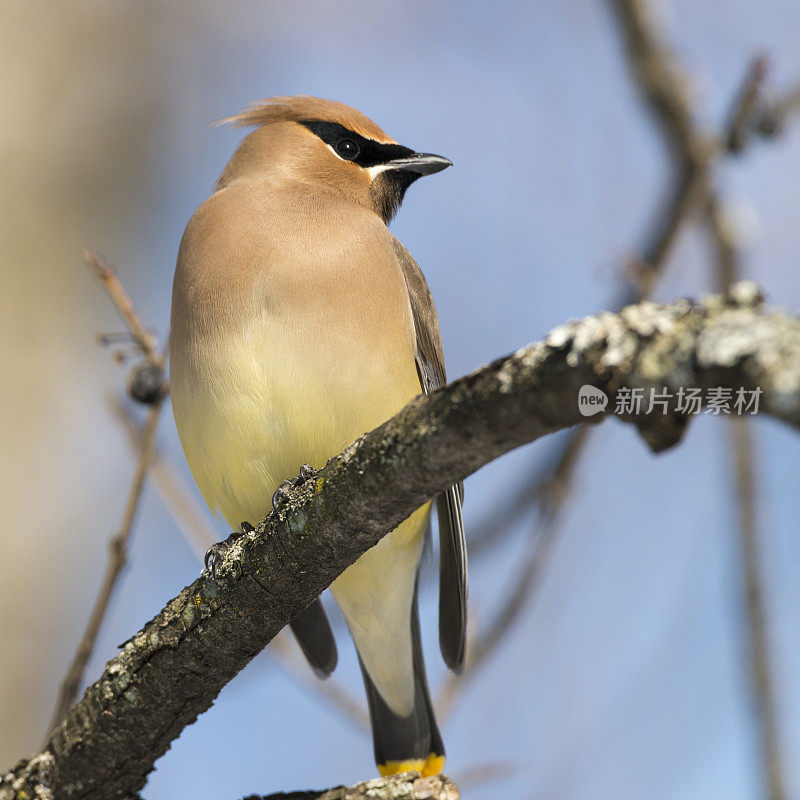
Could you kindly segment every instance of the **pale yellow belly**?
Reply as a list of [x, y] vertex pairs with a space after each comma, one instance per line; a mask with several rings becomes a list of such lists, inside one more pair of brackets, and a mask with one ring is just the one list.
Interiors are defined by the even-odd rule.
[[375, 353], [361, 360], [334, 347], [298, 347], [287, 355], [267, 345], [278, 336], [261, 335], [255, 340], [232, 340], [204, 356], [202, 372], [172, 371], [172, 398], [176, 423], [187, 460], [200, 489], [212, 510], [219, 511], [232, 526], [243, 520], [261, 519], [269, 510], [272, 495], [281, 481], [295, 476], [304, 462], [318, 469], [358, 437], [391, 417], [420, 391], [413, 357], [407, 363]]
[[[210, 508], [221, 513], [234, 530], [242, 521], [257, 522], [270, 510], [272, 494], [282, 481], [297, 475], [303, 463], [319, 468], [359, 436], [392, 416], [420, 391], [413, 357], [404, 359], [380, 349], [366, 357], [357, 358], [345, 347], [318, 348], [313, 342], [295, 343], [293, 349], [276, 346], [286, 335], [284, 331], [271, 332], [267, 329], [254, 336], [237, 337], [205, 354], [202, 373], [173, 372], [171, 387], [176, 423], [189, 466]], [[330, 587], [348, 622], [361, 657], [384, 699], [399, 713], [410, 712], [413, 701], [413, 676], [409, 619], [416, 572], [430, 511], [428, 503], [354, 564]]]

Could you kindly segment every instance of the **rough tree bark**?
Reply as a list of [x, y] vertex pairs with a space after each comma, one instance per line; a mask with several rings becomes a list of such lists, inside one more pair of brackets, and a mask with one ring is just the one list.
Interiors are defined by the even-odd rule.
[[321, 791], [306, 791], [272, 794], [268, 796], [253, 795], [243, 800], [459, 800], [460, 794], [455, 785], [446, 776], [420, 777], [418, 773], [410, 772], [394, 776], [369, 780], [350, 787], [341, 786]]
[[[586, 421], [578, 409], [579, 387], [589, 383], [609, 395], [608, 406], [591, 421], [598, 421], [614, 413], [616, 393], [624, 387], [677, 391], [678, 387], [761, 389], [760, 410], [800, 429], [800, 320], [765, 308], [754, 284], [740, 283], [726, 296], [710, 296], [700, 303], [682, 300], [666, 307], [644, 302], [614, 314], [606, 312], [558, 327], [545, 339], [484, 367], [430, 395], [417, 397], [392, 419], [352, 444], [229, 549], [214, 579], [205, 573], [176, 597], [126, 645], [52, 734], [47, 749], [0, 778], [0, 798], [123, 798], [136, 793], [168, 745], [212, 703], [220, 690], [301, 610], [314, 600], [343, 570], [425, 501], [505, 452], [550, 433]], [[635, 425], [650, 447], [657, 451], [678, 442], [689, 419], [670, 406], [668, 413], [624, 415], [622, 419]]]

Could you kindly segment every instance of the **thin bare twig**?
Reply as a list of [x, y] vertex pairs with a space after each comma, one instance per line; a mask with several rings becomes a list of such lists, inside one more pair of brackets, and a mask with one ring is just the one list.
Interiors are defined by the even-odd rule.
[[763, 87], [767, 72], [767, 58], [762, 55], [754, 59], [743, 81], [729, 117], [724, 143], [730, 153], [739, 153], [747, 143], [750, 134], [753, 130], [753, 122], [764, 106], [763, 95]]
[[97, 637], [119, 577], [127, 563], [127, 546], [139, 506], [152, 453], [154, 441], [161, 410], [163, 398], [150, 408], [134, 476], [120, 528], [109, 544], [109, 558], [102, 584], [94, 604], [85, 630], [76, 650], [74, 657], [61, 684], [55, 709], [48, 728], [48, 735], [60, 723], [75, 700], [89, 659], [94, 649]]
[[466, 789], [473, 789], [479, 786], [490, 784], [499, 784], [509, 779], [521, 770], [520, 764], [510, 761], [497, 761], [499, 762], [479, 763], [475, 764], [459, 772], [453, 780], [462, 791]]
[[744, 576], [744, 592], [748, 637], [748, 654], [753, 693], [753, 704], [769, 800], [787, 800], [787, 795], [781, 759], [775, 691], [772, 679], [773, 672], [770, 657], [762, 570], [760, 535], [757, 521], [755, 476], [753, 450], [752, 427], [747, 420], [731, 420], [729, 428], [734, 459], [734, 490], [737, 498], [741, 554]]
[[788, 118], [800, 112], [800, 83], [775, 100], [770, 102], [765, 102], [752, 121], [752, 129], [761, 136], [766, 138], [770, 138], [782, 133]]
[[[88, 662], [95, 648], [97, 637], [119, 578], [127, 562], [127, 548], [141, 499], [154, 448], [155, 435], [164, 401], [167, 395], [166, 388], [162, 386], [154, 393], [141, 442], [134, 475], [119, 530], [109, 542], [109, 556], [104, 577], [82, 637], [60, 687], [55, 708], [47, 730], [48, 734], [60, 723], [75, 700]], [[84, 259], [88, 267], [100, 281], [120, 314], [143, 357], [161, 372], [165, 362], [165, 354], [158, 352], [155, 337], [146, 330], [128, 295], [108, 261], [101, 255], [87, 247], [84, 251]]]
[[287, 629], [285, 629], [269, 643], [267, 651], [276, 664], [292, 679], [297, 681], [314, 694], [320, 697], [336, 710], [340, 711], [356, 730], [363, 734], [370, 731], [369, 717], [364, 702], [353, 695], [338, 681], [333, 676], [322, 681], [314, 675], [300, 654], [298, 646], [292, 641]]
[[135, 343], [145, 358], [152, 362], [163, 366], [164, 358], [157, 348], [157, 343], [154, 335], [146, 329], [130, 298], [118, 278], [114, 270], [104, 256], [85, 246], [83, 254], [84, 261], [90, 270], [101, 283], [126, 325]]
[[641, 255], [633, 259], [626, 273], [628, 281], [611, 307], [616, 310], [651, 297], [681, 230], [690, 219], [697, 206], [707, 179], [709, 164], [705, 161], [697, 162], [680, 159], [675, 164], [675, 176], [667, 190], [666, 198], [656, 210], [650, 228], [650, 233], [641, 249]]
[[[754, 451], [752, 427], [747, 419], [731, 419], [728, 428], [733, 461], [733, 491], [737, 508], [740, 553], [742, 562], [744, 607], [746, 623], [749, 669], [753, 708], [761, 755], [764, 782], [769, 800], [784, 800], [788, 799], [781, 759], [775, 689], [772, 679], [773, 672], [770, 656], [761, 554], [763, 537], [758, 526]], [[732, 225], [717, 193], [712, 191], [707, 207], [707, 226], [716, 256], [718, 283], [721, 291], [727, 291], [740, 276], [740, 253], [737, 241], [732, 235]]]
[[511, 499], [503, 504], [502, 514], [495, 509], [482, 523], [472, 527], [469, 543], [470, 556], [474, 558], [484, 552], [513, 527], [534, 504], [546, 518], [553, 517], [570, 490], [573, 469], [590, 434], [590, 427], [583, 426], [566, 432], [564, 442], [555, 448], [555, 455], [527, 481], [518, 488]]
[[611, 0], [610, 5], [616, 15], [619, 27], [623, 35], [630, 71], [657, 123], [657, 128], [678, 158], [690, 159], [700, 154], [692, 152], [698, 143], [691, 99], [689, 78], [671, 48], [664, 42], [658, 22], [654, 15], [653, 5], [647, 0]]
[[[159, 497], [175, 523], [178, 530], [200, 562], [209, 548], [219, 540], [219, 533], [211, 523], [207, 509], [197, 500], [192, 487], [158, 447], [153, 452], [149, 470], [150, 480]], [[125, 432], [132, 452], [136, 453], [140, 451], [145, 433], [145, 427], [132, 412], [131, 407], [120, 398], [114, 396], [109, 399], [109, 408]]]

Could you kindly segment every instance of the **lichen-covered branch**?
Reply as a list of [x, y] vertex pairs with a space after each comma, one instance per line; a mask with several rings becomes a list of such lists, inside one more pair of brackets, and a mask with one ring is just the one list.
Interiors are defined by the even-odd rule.
[[445, 776], [420, 777], [419, 773], [409, 772], [398, 775], [370, 780], [348, 787], [341, 786], [322, 791], [306, 791], [272, 794], [268, 796], [252, 795], [243, 800], [459, 800], [460, 794], [456, 786]]
[[[761, 390], [760, 410], [800, 429], [800, 319], [764, 308], [753, 284], [737, 284], [728, 296], [711, 296], [700, 304], [684, 300], [665, 306], [646, 303], [568, 323], [552, 331], [544, 341], [529, 345], [427, 396], [418, 396], [393, 418], [348, 447], [228, 550], [215, 579], [205, 574], [178, 595], [122, 649], [52, 735], [46, 751], [37, 757], [36, 784], [23, 782], [23, 790], [31, 797], [49, 783], [56, 798], [122, 799], [138, 791], [171, 741], [209, 707], [221, 689], [301, 610], [314, 600], [347, 566], [428, 499], [509, 450], [585, 420], [578, 407], [578, 390], [590, 383], [610, 398], [596, 421], [614, 413], [617, 396], [626, 387], [676, 390], [681, 387]], [[672, 406], [664, 413], [625, 413], [621, 418], [634, 424], [654, 450], [677, 443], [689, 420]], [[0, 798], [13, 797], [10, 786], [24, 777], [25, 762], [0, 781]]]

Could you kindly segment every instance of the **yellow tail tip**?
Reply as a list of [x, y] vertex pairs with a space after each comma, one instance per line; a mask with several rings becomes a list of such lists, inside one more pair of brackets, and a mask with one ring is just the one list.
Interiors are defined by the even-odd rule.
[[384, 777], [410, 771], [417, 771], [424, 777], [437, 775], [443, 771], [445, 760], [445, 756], [432, 753], [425, 759], [391, 760], [378, 765], [379, 774]]

